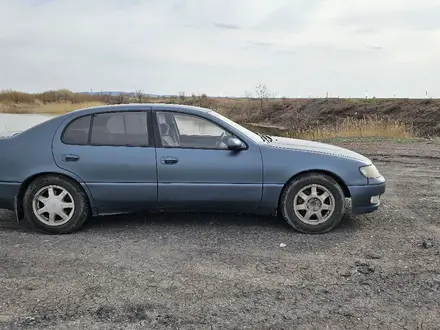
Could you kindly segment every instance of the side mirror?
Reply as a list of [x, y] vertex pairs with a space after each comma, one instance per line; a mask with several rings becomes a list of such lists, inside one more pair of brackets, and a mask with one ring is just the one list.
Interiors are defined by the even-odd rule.
[[230, 138], [229, 137], [227, 144], [228, 149], [235, 150], [239, 150], [243, 149], [243, 145], [242, 141], [237, 138], [232, 138], [234, 137]]

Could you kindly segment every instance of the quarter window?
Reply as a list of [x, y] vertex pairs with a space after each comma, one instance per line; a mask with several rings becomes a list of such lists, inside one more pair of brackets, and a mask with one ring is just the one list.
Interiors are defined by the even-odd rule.
[[90, 127], [91, 116], [85, 116], [77, 119], [73, 121], [68, 125], [63, 134], [62, 138], [62, 142], [67, 144], [80, 145], [87, 145]]
[[147, 112], [124, 112], [122, 113], [105, 113], [99, 114], [94, 117], [90, 144], [95, 145], [122, 146], [149, 146], [147, 115]]

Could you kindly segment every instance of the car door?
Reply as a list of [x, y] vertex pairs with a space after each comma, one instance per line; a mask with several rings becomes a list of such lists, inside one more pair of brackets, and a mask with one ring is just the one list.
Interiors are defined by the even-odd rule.
[[238, 210], [246, 210], [258, 207], [262, 197], [262, 160], [260, 150], [257, 145], [249, 145], [246, 150], [234, 151], [227, 149], [225, 143], [220, 143], [220, 136], [224, 134], [224, 141], [234, 134], [205, 117], [193, 114], [165, 111], [154, 111], [157, 158], [158, 180], [158, 198], [159, 206], [166, 208], [172, 207], [181, 208], [202, 208], [209, 209], [228, 208]]
[[55, 137], [53, 144], [53, 153], [55, 161], [58, 166], [75, 174], [83, 180], [89, 188], [99, 213], [114, 213], [136, 211], [155, 207], [157, 203], [157, 189], [156, 156], [152, 130], [148, 128], [151, 120], [151, 111], [133, 111], [123, 110], [116, 112], [106, 112], [89, 115], [78, 118], [68, 123], [66, 128]]

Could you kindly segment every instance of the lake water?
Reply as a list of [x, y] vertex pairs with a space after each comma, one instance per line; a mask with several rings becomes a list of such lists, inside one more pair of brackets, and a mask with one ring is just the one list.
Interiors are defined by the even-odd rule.
[[[53, 117], [49, 115], [31, 114], [8, 114], [0, 113], [0, 136], [15, 132], [22, 131], [38, 124]], [[179, 127], [185, 131], [193, 132], [197, 132], [200, 134], [207, 134], [220, 135], [222, 131], [218, 129], [216, 130], [212, 125], [204, 126], [202, 122], [187, 121], [184, 117], [179, 119]]]
[[38, 124], [47, 120], [53, 117], [48, 115], [30, 114], [8, 114], [0, 113], [0, 135], [7, 134], [13, 132], [22, 131]]
[[[10, 114], [0, 113], [0, 136], [6, 134], [24, 130], [52, 118], [50, 115], [32, 114]], [[217, 129], [213, 131], [213, 126], [204, 127], [204, 124], [191, 121], [185, 123], [184, 117], [179, 119], [181, 128], [185, 128], [193, 132], [198, 132], [201, 134], [209, 134], [218, 135], [222, 132]], [[268, 128], [260, 127], [257, 125], [245, 125], [252, 130], [261, 132], [267, 134], [271, 134], [276, 135], [282, 132], [279, 128]]]

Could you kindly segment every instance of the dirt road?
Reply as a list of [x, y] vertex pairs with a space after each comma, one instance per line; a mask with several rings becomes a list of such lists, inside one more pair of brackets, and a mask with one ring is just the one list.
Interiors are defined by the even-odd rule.
[[324, 235], [310, 236], [296, 233], [278, 219], [247, 216], [177, 214], [104, 218], [90, 221], [81, 232], [66, 236], [50, 236], [35, 233], [15, 223], [11, 213], [0, 211], [0, 329], [318, 329], [439, 329], [440, 318], [440, 145], [426, 143], [382, 143], [342, 144], [371, 157], [388, 180], [388, 188], [380, 211], [366, 216], [348, 217], [332, 232]]

